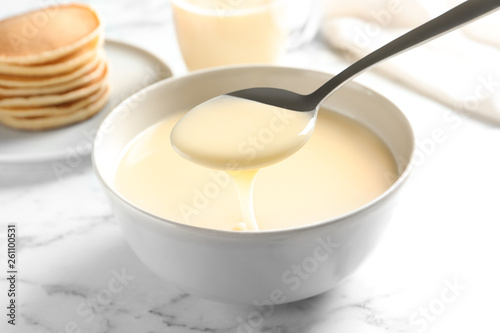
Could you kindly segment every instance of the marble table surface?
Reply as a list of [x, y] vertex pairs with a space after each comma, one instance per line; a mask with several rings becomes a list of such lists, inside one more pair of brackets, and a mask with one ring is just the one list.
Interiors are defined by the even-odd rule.
[[[51, 175], [28, 177], [32, 172], [23, 169], [20, 176], [0, 175], [0, 258], [3, 276], [7, 275], [6, 233], [8, 224], [17, 224], [18, 265], [16, 326], [8, 325], [6, 314], [8, 282], [5, 277], [0, 280], [0, 293], [2, 297], [1, 332], [45, 333], [208, 332], [342, 332], [372, 333], [381, 332], [439, 332], [444, 333], [499, 332], [500, 266], [500, 129], [465, 117], [372, 73], [367, 73], [356, 80], [389, 97], [405, 112], [415, 129], [418, 142], [418, 163], [405, 189], [388, 229], [375, 252], [355, 274], [328, 292], [310, 299], [276, 307], [272, 314], [258, 314], [255, 307], [220, 304], [188, 295], [159, 279], [138, 260], [124, 240], [88, 160], [63, 177]], [[169, 64], [176, 76], [187, 73], [176, 43], [168, 0], [131, 0], [97, 1], [90, 2], [100, 9], [106, 22], [106, 36], [134, 44], [153, 52]], [[283, 60], [281, 64], [316, 69], [336, 73], [347, 64], [319, 38], [290, 53]], [[58, 1], [52, 0], [25, 0], [1, 3], [0, 18]], [[435, 141], [435, 133], [440, 133], [441, 140]]]

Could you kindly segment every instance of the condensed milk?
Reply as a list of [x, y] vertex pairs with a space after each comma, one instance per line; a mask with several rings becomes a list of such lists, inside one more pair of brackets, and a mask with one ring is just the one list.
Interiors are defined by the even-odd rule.
[[[249, 158], [251, 154], [235, 156], [240, 165], [220, 167], [226, 162], [209, 154], [194, 163], [180, 156], [171, 145], [170, 139], [172, 130], [184, 113], [171, 114], [163, 120], [140, 133], [124, 150], [116, 169], [115, 184], [117, 191], [127, 200], [138, 207], [160, 217], [176, 222], [206, 228], [222, 230], [271, 230], [292, 228], [331, 219], [367, 204], [388, 189], [394, 183], [388, 175], [398, 174], [396, 164], [390, 151], [380, 138], [363, 125], [348, 117], [329, 110], [320, 110], [314, 131], [303, 137], [305, 145], [292, 155], [280, 155], [284, 160], [278, 162], [277, 158], [267, 160], [257, 156], [245, 163], [245, 157]], [[254, 141], [254, 146], [249, 144], [246, 148], [254, 148], [252, 155], [260, 153]], [[197, 165], [200, 161], [206, 165], [219, 166], [219, 170]], [[239, 204], [245, 202], [241, 192], [246, 194], [246, 210]], [[224, 137], [228, 133], [213, 131], [214, 135]], [[238, 185], [236, 179], [248, 179]], [[295, 111], [297, 117], [305, 114]], [[254, 216], [248, 216], [250, 210]], [[251, 192], [253, 183], [253, 197]]]

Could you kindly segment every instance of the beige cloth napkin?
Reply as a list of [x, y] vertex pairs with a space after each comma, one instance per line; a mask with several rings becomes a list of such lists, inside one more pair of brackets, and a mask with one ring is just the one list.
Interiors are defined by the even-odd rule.
[[[500, 126], [500, 12], [496, 12], [459, 30], [392, 59], [372, 69], [403, 84], [421, 94], [437, 101], [467, 116], [475, 117]], [[440, 14], [462, 1], [456, 0], [326, 0], [326, 9], [321, 28], [323, 34], [328, 43], [351, 61], [358, 59], [414, 27]]]

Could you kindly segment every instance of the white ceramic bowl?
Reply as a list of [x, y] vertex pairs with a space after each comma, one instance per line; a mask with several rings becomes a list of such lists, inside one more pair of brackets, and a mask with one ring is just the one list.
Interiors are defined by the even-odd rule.
[[[257, 86], [279, 87], [302, 93], [310, 92], [330, 78], [328, 74], [308, 70], [262, 66], [246, 66], [207, 70], [165, 80], [143, 90], [122, 103], [108, 116], [99, 129], [93, 151], [94, 168], [110, 200], [112, 209], [130, 246], [143, 263], [158, 275], [173, 285], [193, 295], [226, 302], [264, 304], [289, 302], [304, 299], [326, 291], [354, 272], [373, 250], [394, 209], [400, 188], [411, 171], [406, 162], [400, 165], [400, 173], [395, 184], [375, 200], [347, 214], [317, 224], [277, 231], [247, 232], [220, 231], [188, 226], [160, 218], [138, 208], [114, 189], [114, 173], [120, 153], [130, 140], [147, 127], [161, 120], [169, 112], [191, 108], [212, 97], [234, 90]], [[384, 140], [398, 161], [410, 161], [414, 150], [414, 138], [411, 126], [400, 110], [384, 97], [358, 84], [349, 83], [323, 104], [353, 118], [369, 127]]]

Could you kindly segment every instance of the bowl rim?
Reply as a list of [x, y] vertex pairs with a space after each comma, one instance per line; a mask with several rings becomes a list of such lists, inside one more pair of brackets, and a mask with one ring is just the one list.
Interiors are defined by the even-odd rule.
[[[203, 233], [215, 236], [244, 237], [252, 237], [279, 236], [321, 228], [328, 224], [338, 223], [349, 218], [354, 215], [360, 214], [376, 205], [397, 191], [408, 178], [415, 166], [414, 162], [416, 150], [416, 139], [413, 127], [407, 117], [398, 106], [389, 99], [380, 93], [357, 82], [351, 81], [348, 83], [355, 85], [391, 105], [399, 112], [402, 120], [407, 127], [411, 141], [411, 151], [408, 163], [395, 182], [381, 194], [374, 199], [355, 209], [330, 219], [326, 219], [314, 223], [281, 229], [249, 231], [222, 230], [190, 225], [170, 220], [151, 213], [137, 206], [118, 193], [114, 186], [107, 181], [98, 168], [96, 160], [96, 154], [99, 144], [96, 144], [97, 136], [94, 142], [91, 153], [93, 170], [102, 186], [123, 203], [135, 210], [150, 217], [153, 222], [161, 228], [166, 223], [173, 227], [190, 232]], [[296, 67], [260, 64], [256, 65], [231, 65], [197, 70], [181, 76], [173, 76], [157, 82], [149, 86], [144, 88], [130, 96], [113, 108], [98, 127], [98, 132], [102, 130], [102, 127], [108, 119], [113, 119], [120, 110], [141, 95], [156, 89], [161, 86], [169, 84], [178, 80], [209, 74], [213, 72], [219, 72], [243, 69], [276, 69], [280, 70], [305, 71], [313, 73], [332, 76], [332, 74], [324, 71]]]

